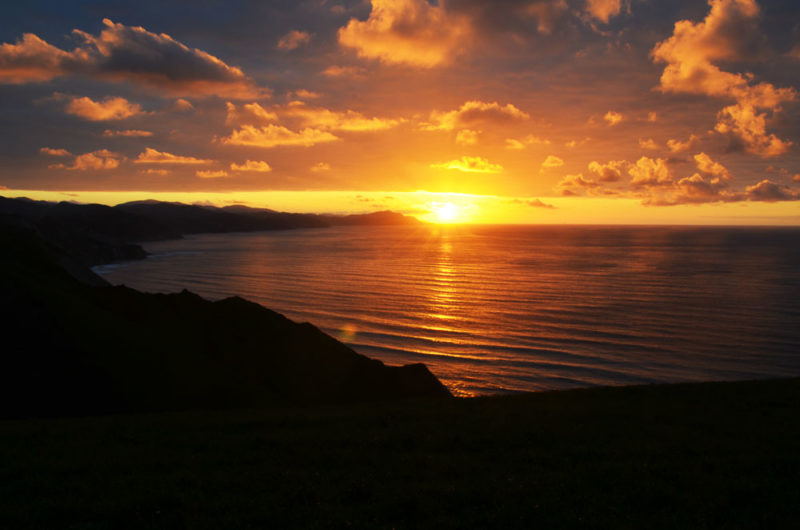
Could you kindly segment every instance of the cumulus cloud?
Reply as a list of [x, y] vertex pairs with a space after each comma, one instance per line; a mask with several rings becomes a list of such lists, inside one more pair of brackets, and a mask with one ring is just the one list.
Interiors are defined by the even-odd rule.
[[639, 147], [643, 149], [654, 150], [659, 148], [658, 144], [651, 138], [646, 139], [640, 138], [638, 142]]
[[619, 14], [622, 8], [621, 0], [587, 0], [586, 11], [595, 18], [605, 23], [609, 22], [610, 18]]
[[444, 6], [431, 4], [426, 0], [372, 0], [372, 9], [368, 19], [363, 21], [351, 19], [346, 26], [339, 30], [338, 39], [341, 45], [355, 50], [361, 58], [376, 59], [388, 64], [406, 64], [421, 67], [430, 68], [450, 61], [469, 37], [471, 30], [469, 21], [466, 17], [447, 12]]
[[103, 134], [104, 137], [149, 137], [154, 135], [151, 131], [131, 129], [127, 130], [116, 130], [106, 129]]
[[568, 174], [556, 185], [556, 189], [560, 191], [564, 195], [577, 195], [582, 193], [584, 189], [598, 187], [599, 183], [593, 179], [584, 177], [582, 173], [577, 174]]
[[541, 165], [542, 169], [550, 169], [563, 166], [564, 164], [563, 159], [553, 155], [548, 155]]
[[294, 91], [289, 94], [290, 96], [302, 99], [316, 99], [320, 97], [319, 93], [311, 91], [304, 89], [299, 89]]
[[89, 121], [101, 121], [120, 120], [141, 114], [143, 113], [140, 105], [131, 103], [123, 97], [108, 97], [101, 101], [94, 101], [88, 97], [72, 98], [65, 109], [67, 113], [78, 116]]
[[40, 153], [50, 156], [71, 156], [71, 153], [65, 149], [60, 148], [40, 147]]
[[432, 111], [429, 122], [421, 124], [422, 130], [451, 130], [462, 127], [466, 127], [480, 123], [494, 123], [499, 124], [522, 121], [529, 119], [530, 115], [511, 104], [501, 105], [497, 102], [486, 102], [474, 100], [466, 102], [458, 109], [446, 112]]
[[273, 122], [278, 121], [278, 116], [275, 112], [265, 109], [259, 104], [255, 102], [238, 106], [230, 101], [226, 103], [226, 109], [227, 113], [226, 120], [227, 125], [246, 123], [251, 125], [255, 122]]
[[537, 145], [535, 144], [547, 145], [551, 144], [550, 140], [545, 139], [532, 135], [528, 135], [521, 139], [507, 138], [505, 141], [505, 149], [512, 150], [523, 150], [529, 145]]
[[293, 30], [282, 36], [277, 45], [278, 49], [290, 51], [309, 43], [311, 39], [311, 34], [305, 31]]
[[660, 158], [654, 159], [647, 157], [641, 157], [637, 162], [630, 167], [628, 171], [632, 178], [631, 183], [634, 186], [646, 186], [667, 185], [673, 183], [674, 179], [671, 171], [666, 160]]
[[729, 137], [732, 149], [742, 150], [761, 156], [774, 156], [784, 153], [790, 144], [766, 132], [766, 113], [758, 110], [779, 111], [781, 103], [796, 100], [796, 91], [792, 88], [778, 88], [767, 82], [754, 83], [752, 74], [723, 71], [715, 62], [737, 60], [754, 56], [763, 39], [757, 28], [759, 9], [755, 0], [709, 0], [710, 11], [703, 21], [697, 23], [687, 20], [677, 21], [671, 37], [657, 44], [652, 51], [653, 60], [667, 64], [660, 79], [660, 87], [663, 92], [698, 94], [735, 99], [736, 104], [726, 107], [719, 113], [716, 131]]
[[251, 125], [244, 125], [239, 129], [232, 132], [230, 136], [221, 140], [222, 144], [261, 147], [268, 148], [286, 146], [303, 146], [308, 147], [316, 144], [335, 141], [339, 138], [329, 132], [318, 129], [306, 128], [296, 132], [279, 125], [270, 124], [262, 127], [258, 127]]
[[756, 184], [746, 188], [746, 193], [749, 200], [769, 202], [785, 201], [800, 200], [800, 192], [793, 190], [788, 187], [779, 185], [767, 179], [765, 179]]
[[0, 44], [0, 82], [21, 83], [44, 81], [67, 75], [83, 75], [107, 80], [136, 83], [173, 95], [184, 95], [195, 97], [214, 95], [238, 99], [263, 97], [267, 94], [241, 71], [204, 51], [186, 46], [168, 35], [152, 33], [141, 27], [127, 26], [103, 19], [104, 29], [97, 36], [75, 29], [72, 33], [81, 41], [78, 47], [68, 52], [49, 44], [34, 34], [26, 34], [14, 44]]
[[702, 152], [693, 156], [696, 163], [698, 170], [702, 173], [713, 178], [717, 178], [723, 180], [730, 180], [731, 176], [727, 168], [721, 164], [712, 160], [706, 153]]
[[604, 115], [603, 119], [607, 122], [609, 126], [614, 126], [618, 124], [623, 120], [623, 116], [621, 113], [614, 111], [609, 111]]
[[188, 112], [194, 110], [194, 106], [191, 102], [187, 100], [182, 98], [178, 98], [174, 103], [172, 107], [174, 111], [181, 112]]
[[623, 172], [628, 165], [628, 161], [622, 160], [617, 161], [610, 161], [606, 164], [602, 164], [596, 161], [589, 162], [588, 168], [589, 172], [600, 182], [616, 182], [621, 180]]
[[692, 134], [686, 141], [682, 141], [675, 139], [667, 139], [667, 146], [671, 153], [678, 153], [683, 152], [690, 149], [695, 143], [698, 139], [697, 135]]
[[247, 160], [244, 164], [231, 163], [230, 169], [234, 171], [247, 172], [269, 172], [273, 170], [268, 163], [264, 161], [259, 161]]
[[47, 167], [53, 169], [60, 169], [86, 171], [87, 170], [104, 170], [117, 169], [125, 158], [120, 154], [103, 149], [75, 156], [71, 165], [59, 164], [54, 164]]
[[212, 160], [200, 159], [188, 156], [182, 156], [156, 150], [148, 147], [133, 161], [136, 164], [158, 164], [181, 165], [202, 165], [214, 163]]
[[365, 75], [366, 71], [364, 68], [355, 66], [346, 66], [332, 65], [324, 70], [322, 74], [328, 77], [335, 78], [346, 77], [357, 78], [355, 79], [361, 78]]
[[196, 176], [200, 178], [206, 179], [223, 178], [229, 177], [228, 171], [223, 170], [196, 170]]
[[479, 131], [468, 129], [464, 129], [457, 132], [456, 139], [456, 143], [460, 145], [465, 145], [465, 146], [477, 144]]
[[330, 164], [323, 162], [319, 162], [310, 168], [311, 171], [316, 173], [319, 172], [323, 172], [331, 170], [331, 168]]
[[544, 202], [539, 199], [530, 199], [523, 202], [530, 207], [549, 209], [555, 209], [555, 206]]
[[463, 156], [459, 159], [447, 162], [431, 164], [430, 167], [436, 169], [456, 170], [464, 172], [487, 173], [498, 173], [502, 172], [504, 168], [500, 165], [489, 162], [486, 158], [480, 157]]
[[367, 117], [360, 113], [352, 110], [342, 112], [321, 108], [308, 107], [303, 102], [295, 102], [282, 112], [287, 116], [299, 118], [307, 127], [326, 130], [337, 130], [353, 132], [372, 131], [378, 131], [393, 128], [399, 124], [401, 120], [373, 117]]

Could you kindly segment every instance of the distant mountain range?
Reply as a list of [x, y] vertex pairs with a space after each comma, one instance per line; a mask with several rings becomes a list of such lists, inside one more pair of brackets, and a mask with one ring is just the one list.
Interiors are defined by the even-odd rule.
[[413, 225], [422, 223], [415, 218], [388, 211], [354, 215], [307, 214], [287, 213], [241, 206], [218, 207], [154, 201], [140, 201], [125, 203], [112, 207], [96, 204], [79, 204], [68, 202], [50, 202], [0, 197], [0, 216], [7, 216], [35, 227], [50, 242], [88, 266], [146, 257], [146, 252], [135, 243], [179, 238], [190, 234], [265, 231], [304, 228], [322, 228], [341, 225], [369, 226], [382, 225]]
[[[206, 231], [249, 230], [331, 225], [324, 217], [158, 203], [131, 203], [112, 208], [96, 205], [59, 204], [0, 198], [0, 364], [0, 417], [50, 416], [128, 411], [155, 411], [194, 408], [254, 407], [348, 402], [417, 397], [445, 397], [450, 392], [421, 364], [393, 368], [359, 354], [307, 323], [299, 324], [261, 306], [237, 297], [211, 302], [187, 291], [176, 294], [146, 294], [124, 287], [112, 287], [88, 269], [89, 265], [144, 256], [144, 251], [132, 242]], [[355, 223], [398, 222], [397, 214], [377, 214], [356, 219]]]

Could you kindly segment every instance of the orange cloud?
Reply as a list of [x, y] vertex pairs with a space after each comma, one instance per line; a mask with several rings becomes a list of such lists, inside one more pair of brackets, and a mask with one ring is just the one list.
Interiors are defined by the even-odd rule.
[[226, 124], [231, 125], [237, 123], [246, 123], [252, 125], [254, 121], [274, 122], [278, 120], [277, 113], [264, 109], [262, 106], [255, 102], [243, 105], [239, 108], [233, 102], [226, 102], [227, 117], [226, 118]]
[[71, 153], [65, 149], [61, 148], [57, 149], [45, 147], [40, 148], [40, 153], [50, 156], [71, 156]]
[[324, 76], [335, 78], [343, 77], [362, 78], [366, 72], [365, 68], [353, 66], [342, 66], [334, 65], [327, 68], [322, 72]]
[[234, 171], [251, 172], [269, 172], [273, 170], [266, 161], [258, 161], [248, 160], [243, 164], [230, 163], [230, 169]]
[[654, 150], [659, 148], [658, 144], [651, 138], [646, 139], [640, 138], [638, 141], [639, 147], [643, 149]]
[[358, 112], [350, 110], [339, 112], [323, 108], [311, 108], [300, 102], [294, 102], [284, 111], [284, 115], [300, 118], [304, 125], [313, 128], [329, 130], [338, 130], [354, 132], [365, 131], [376, 131], [390, 129], [399, 124], [399, 120], [374, 117], [368, 118]]
[[596, 177], [599, 182], [616, 182], [621, 180], [624, 169], [628, 166], [628, 162], [624, 160], [620, 160], [618, 161], [610, 161], [606, 164], [602, 164], [595, 161], [590, 162], [588, 166], [589, 172]]
[[319, 162], [310, 168], [312, 172], [322, 172], [331, 170], [331, 168], [330, 164], [323, 162]]
[[708, 0], [711, 8], [705, 19], [699, 23], [683, 20], [676, 23], [671, 37], [657, 44], [652, 51], [654, 61], [667, 63], [659, 82], [662, 92], [701, 94], [735, 99], [737, 104], [726, 107], [719, 113], [716, 131], [730, 137], [731, 147], [762, 156], [776, 156], [785, 152], [790, 144], [766, 132], [766, 114], [757, 112], [762, 109], [778, 112], [780, 103], [796, 100], [796, 91], [792, 88], [777, 88], [768, 82], [753, 83], [753, 75], [727, 72], [712, 63], [719, 61], [729, 61], [746, 57], [761, 37], [757, 30], [758, 7], [754, 0]]
[[549, 145], [551, 144], [550, 140], [545, 139], [532, 135], [528, 135], [521, 140], [510, 138], [505, 139], [505, 149], [512, 150], [520, 150], [525, 149], [529, 145], [541, 144], [544, 145]]
[[621, 10], [621, 0], [587, 0], [586, 11], [595, 18], [605, 23], [609, 22], [610, 18], [619, 14]]
[[205, 179], [224, 178], [228, 177], [230, 175], [224, 170], [199, 170], [195, 172], [197, 177]]
[[178, 98], [174, 103], [172, 109], [178, 112], [186, 112], [194, 110], [194, 106], [191, 102], [187, 100], [182, 98]]
[[724, 180], [729, 180], [731, 176], [727, 168], [721, 164], [712, 160], [707, 154], [701, 152], [701, 153], [694, 155], [694, 159], [700, 172], [711, 177]]
[[230, 136], [222, 139], [222, 143], [228, 145], [237, 145], [261, 147], [268, 148], [284, 146], [303, 146], [308, 147], [320, 143], [324, 143], [338, 140], [338, 138], [329, 132], [317, 129], [306, 128], [298, 132], [290, 130], [283, 126], [271, 124], [263, 127], [257, 127], [250, 125], [244, 125], [239, 129], [232, 132]]
[[675, 139], [667, 139], [667, 146], [672, 153], [679, 153], [687, 150], [691, 148], [698, 139], [696, 135], [692, 134], [687, 141], [683, 142]]
[[369, 18], [364, 21], [351, 19], [346, 26], [340, 29], [338, 34], [339, 44], [354, 49], [360, 57], [379, 60], [388, 64], [406, 64], [414, 66], [429, 68], [448, 62], [470, 36], [471, 30], [469, 20], [463, 16], [448, 14], [443, 6], [433, 5], [425, 0], [372, 0], [372, 8]]
[[464, 172], [487, 173], [498, 173], [502, 172], [504, 168], [500, 165], [491, 163], [485, 158], [481, 157], [476, 157], [464, 156], [459, 159], [441, 163], [431, 164], [430, 167], [436, 169], [456, 170]]
[[564, 160], [554, 155], [548, 155], [541, 165], [542, 169], [549, 169], [564, 166]]
[[311, 91], [304, 89], [300, 89], [294, 91], [290, 93], [291, 96], [302, 99], [316, 99], [320, 97], [319, 93]]
[[217, 96], [239, 99], [265, 97], [269, 92], [259, 87], [238, 68], [230, 66], [204, 51], [190, 48], [166, 34], [154, 34], [141, 27], [127, 26], [103, 19], [104, 29], [97, 36], [75, 29], [72, 34], [83, 42], [74, 51], [67, 52], [49, 44], [34, 34], [26, 34], [15, 44], [0, 44], [0, 82], [17, 83], [44, 81], [66, 75], [86, 75], [97, 78], [123, 82], [129, 81], [172, 94], [184, 94], [192, 97]]
[[104, 149], [78, 155], [74, 158], [72, 165], [58, 164], [47, 166], [52, 169], [61, 169], [85, 171], [86, 170], [104, 170], [115, 169], [119, 167], [121, 162], [125, 158], [120, 154]]
[[641, 157], [635, 164], [630, 167], [628, 172], [632, 177], [631, 184], [635, 186], [642, 186], [665, 185], [673, 183], [674, 179], [666, 160], [660, 158], [656, 159], [652, 159], [648, 157]]
[[479, 131], [472, 130], [468, 129], [459, 130], [456, 136], [456, 143], [460, 145], [473, 145], [477, 144]]
[[295, 49], [310, 42], [312, 36], [308, 32], [296, 30], [292, 30], [282, 37], [277, 44], [278, 49], [290, 51]]
[[66, 112], [80, 117], [90, 121], [97, 121], [120, 120], [141, 114], [143, 113], [140, 105], [131, 103], [123, 97], [110, 97], [106, 98], [102, 101], [95, 101], [87, 97], [81, 97], [79, 98], [73, 98], [68, 104], [66, 108]]
[[503, 106], [496, 102], [486, 102], [474, 100], [465, 102], [459, 109], [447, 112], [433, 111], [430, 117], [430, 121], [421, 125], [422, 130], [452, 130], [458, 127], [464, 127], [483, 122], [504, 123], [527, 120], [531, 116], [510, 103]]
[[603, 119], [607, 122], [609, 126], [614, 126], [618, 124], [623, 120], [623, 116], [621, 113], [614, 111], [609, 111], [605, 114]]
[[148, 137], [153, 136], [152, 132], [144, 130], [137, 130], [133, 129], [127, 130], [114, 130], [106, 129], [103, 134], [103, 136], [108, 137]]
[[159, 164], [182, 165], [202, 165], [214, 163], [212, 160], [198, 159], [193, 157], [181, 156], [165, 152], [161, 152], [148, 147], [133, 161], [136, 164]]
[[787, 201], [800, 200], [800, 192], [791, 189], [785, 186], [782, 186], [767, 179], [746, 188], [748, 200], [768, 202]]

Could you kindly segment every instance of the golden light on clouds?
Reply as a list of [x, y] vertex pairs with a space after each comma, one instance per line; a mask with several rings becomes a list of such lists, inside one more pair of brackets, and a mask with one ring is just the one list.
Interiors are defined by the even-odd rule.
[[480, 157], [464, 156], [459, 159], [441, 163], [435, 163], [430, 165], [431, 168], [436, 169], [455, 170], [464, 172], [483, 173], [499, 173], [503, 171], [502, 165], [491, 163], [486, 158]]

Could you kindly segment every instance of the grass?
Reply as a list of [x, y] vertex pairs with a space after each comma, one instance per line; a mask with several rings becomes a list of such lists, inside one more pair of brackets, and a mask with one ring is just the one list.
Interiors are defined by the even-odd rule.
[[323, 408], [215, 411], [0, 422], [0, 527], [56, 529], [195, 528], [223, 529], [256, 528], [791, 528], [800, 520], [800, 379], [756, 382], [671, 385], [595, 389], [473, 399], [418, 401]]

